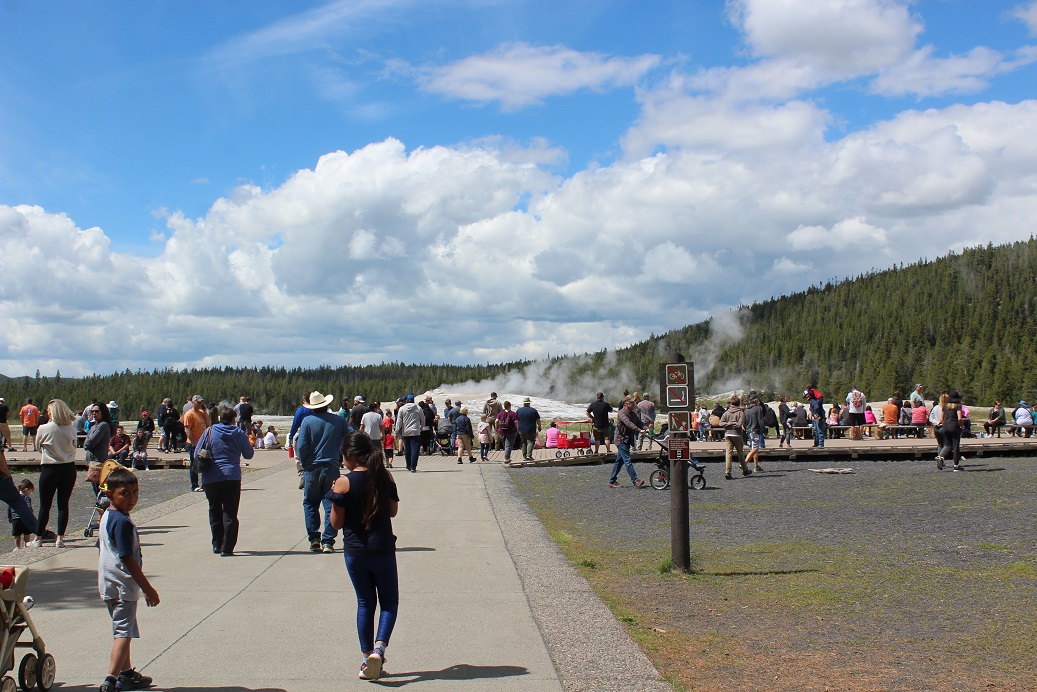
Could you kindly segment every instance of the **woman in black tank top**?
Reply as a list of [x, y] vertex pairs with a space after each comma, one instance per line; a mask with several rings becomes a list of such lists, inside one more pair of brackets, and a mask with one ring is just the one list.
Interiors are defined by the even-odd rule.
[[[391, 519], [397, 515], [399, 498], [393, 476], [385, 467], [382, 451], [364, 431], [350, 433], [343, 441], [342, 454], [349, 473], [336, 480], [327, 496], [332, 503], [330, 522], [335, 529], [342, 529], [346, 568], [357, 595], [357, 629], [363, 658], [358, 677], [367, 680], [376, 680], [382, 675], [386, 649], [396, 620], [399, 595], [395, 542]], [[375, 612], [380, 607], [377, 636], [375, 632]]]

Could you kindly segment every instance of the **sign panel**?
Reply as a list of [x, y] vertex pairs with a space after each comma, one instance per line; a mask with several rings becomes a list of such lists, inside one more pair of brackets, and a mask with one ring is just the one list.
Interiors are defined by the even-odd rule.
[[670, 438], [668, 441], [668, 457], [670, 461], [678, 461], [690, 459], [690, 438]]
[[688, 366], [684, 363], [678, 364], [666, 364], [666, 379], [668, 385], [687, 385], [689, 381], [688, 374]]
[[669, 429], [671, 433], [690, 433], [691, 429], [691, 413], [688, 411], [671, 411], [669, 414]]
[[666, 405], [668, 409], [684, 409], [690, 406], [689, 386], [685, 385], [668, 385], [666, 387]]

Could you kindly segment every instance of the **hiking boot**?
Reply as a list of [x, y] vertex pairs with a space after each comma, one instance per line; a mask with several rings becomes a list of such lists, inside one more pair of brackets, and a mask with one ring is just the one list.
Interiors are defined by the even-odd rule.
[[727, 480], [732, 480], [733, 478], [733, 477], [730, 473], [726, 473], [723, 477]]
[[743, 477], [747, 477], [753, 475], [753, 471], [748, 469], [747, 469], [743, 471]]
[[613, 488], [617, 489], [621, 487], [618, 483], [619, 482], [609, 482], [608, 485], [609, 488]]
[[119, 674], [117, 681], [117, 689], [124, 690], [134, 690], [143, 689], [151, 686], [153, 680], [151, 677], [143, 675], [134, 669], [130, 669]]

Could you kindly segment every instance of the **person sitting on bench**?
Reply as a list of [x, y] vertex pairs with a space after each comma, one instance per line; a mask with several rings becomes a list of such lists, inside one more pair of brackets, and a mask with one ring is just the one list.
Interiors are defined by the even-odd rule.
[[1000, 438], [1000, 430], [1006, 423], [1006, 417], [1004, 409], [1000, 401], [996, 401], [994, 406], [989, 415], [987, 421], [983, 423], [984, 432], [989, 436], [995, 434]]

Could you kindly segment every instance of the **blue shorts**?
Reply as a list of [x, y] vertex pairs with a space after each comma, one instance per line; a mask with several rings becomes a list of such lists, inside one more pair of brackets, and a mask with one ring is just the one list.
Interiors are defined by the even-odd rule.
[[112, 619], [113, 636], [117, 639], [124, 638], [140, 638], [137, 622], [137, 601], [127, 601], [115, 599], [104, 599]]
[[762, 434], [755, 432], [747, 432], [749, 450], [756, 450], [764, 448], [763, 443]]

